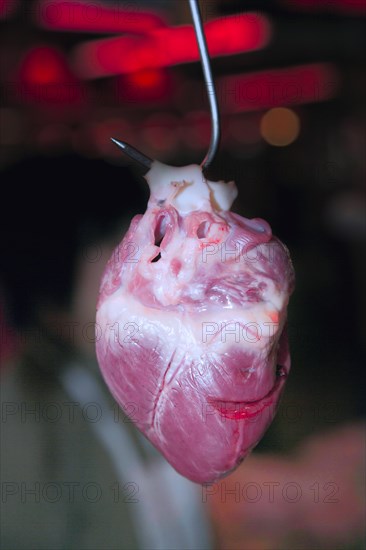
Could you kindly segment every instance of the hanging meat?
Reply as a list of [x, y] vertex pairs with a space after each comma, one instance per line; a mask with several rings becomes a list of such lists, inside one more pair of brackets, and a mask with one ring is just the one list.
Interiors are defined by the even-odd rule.
[[155, 445], [178, 472], [195, 482], [204, 483], [215, 481], [235, 469], [261, 438], [274, 417], [290, 366], [286, 328], [287, 304], [294, 285], [294, 272], [287, 248], [272, 233], [269, 224], [261, 219], [247, 219], [229, 211], [238, 191], [234, 183], [207, 181], [198, 165], [176, 168], [154, 161], [146, 177], [151, 192], [146, 213], [134, 217], [127, 233], [109, 261], [102, 280], [97, 311], [97, 357], [105, 380], [116, 400], [146, 437]]

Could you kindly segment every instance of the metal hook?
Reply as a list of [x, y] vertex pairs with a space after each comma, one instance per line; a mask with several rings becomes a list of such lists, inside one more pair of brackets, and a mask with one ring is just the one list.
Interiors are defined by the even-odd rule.
[[203, 170], [207, 169], [216, 154], [219, 145], [220, 137], [220, 124], [218, 106], [215, 87], [212, 75], [210, 60], [202, 23], [202, 20], [199, 7], [197, 0], [189, 0], [197, 41], [199, 49], [202, 67], [210, 106], [211, 120], [211, 139], [208, 151], [204, 159], [201, 164]]
[[149, 169], [154, 161], [142, 153], [138, 150], [127, 143], [122, 141], [111, 138], [112, 141], [118, 146], [131, 158], [142, 165]]
[[[211, 139], [208, 151], [204, 159], [201, 164], [203, 170], [207, 169], [212, 162], [216, 154], [219, 145], [220, 137], [220, 121], [215, 86], [212, 76], [210, 60], [203, 28], [201, 14], [197, 0], [189, 0], [190, 7], [197, 41], [199, 50], [206, 88], [210, 106], [211, 122]], [[148, 169], [151, 167], [153, 160], [148, 157], [132, 146], [125, 142], [111, 138], [111, 140], [125, 152], [128, 156]]]

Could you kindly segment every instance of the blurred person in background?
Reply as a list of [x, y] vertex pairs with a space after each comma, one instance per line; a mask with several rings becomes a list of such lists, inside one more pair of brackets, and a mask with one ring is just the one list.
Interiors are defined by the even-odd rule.
[[[133, 417], [134, 403], [128, 403], [124, 412], [115, 403], [100, 375], [94, 351], [98, 329], [95, 325], [95, 314], [99, 283], [105, 264], [128, 227], [132, 215], [145, 210], [144, 190], [127, 169], [115, 168], [100, 161], [82, 160], [75, 157], [26, 159], [3, 173], [3, 184], [12, 198], [1, 220], [8, 239], [2, 243], [1, 258], [7, 318], [16, 332], [16, 354], [2, 369], [1, 390], [2, 409], [1, 430], [1, 481], [2, 485], [1, 536], [2, 547], [10, 550], [71, 548], [84, 549], [184, 548], [201, 549], [211, 548], [210, 529], [201, 500], [200, 487], [178, 475], [163, 458], [135, 428], [125, 413]], [[21, 193], [16, 183], [31, 175], [33, 180]]]

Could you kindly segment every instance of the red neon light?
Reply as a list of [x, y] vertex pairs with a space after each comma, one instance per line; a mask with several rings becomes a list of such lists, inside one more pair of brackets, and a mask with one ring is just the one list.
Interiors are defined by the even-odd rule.
[[129, 80], [132, 85], [136, 87], [148, 89], [152, 89], [160, 86], [165, 80], [163, 75], [161, 71], [155, 70], [144, 70], [146, 71], [141, 71], [137, 73], [133, 73], [128, 76]]
[[47, 47], [39, 47], [29, 52], [23, 62], [21, 74], [24, 82], [30, 85], [40, 85], [60, 83], [64, 80], [65, 74], [65, 68], [62, 60], [57, 52]]
[[37, 15], [37, 23], [41, 26], [48, 29], [59, 31], [65, 31], [103, 33], [117, 33], [124, 32], [141, 33], [149, 31], [153, 28], [165, 25], [164, 20], [157, 14], [140, 10], [138, 8], [130, 9], [127, 5], [120, 5], [116, 2], [112, 5], [106, 5], [96, 1], [90, 2], [86, 1], [60, 0], [41, 0], [36, 11]]
[[340, 78], [336, 67], [331, 64], [319, 63], [254, 73], [246, 75], [237, 75], [218, 79], [216, 86], [219, 101], [222, 111], [230, 113], [248, 111], [322, 101], [329, 99], [334, 96], [338, 88]]
[[56, 50], [47, 46], [39, 46], [29, 51], [23, 60], [21, 68], [21, 77], [23, 82], [32, 85], [56, 84], [64, 81], [66, 77], [70, 75], [65, 61], [62, 55]]
[[30, 101], [40, 103], [75, 103], [80, 101], [82, 93], [79, 81], [75, 77], [71, 72], [63, 55], [59, 51], [47, 46], [37, 46], [28, 51], [21, 62], [18, 72], [19, 95], [22, 100]]
[[130, 73], [126, 75], [121, 75], [116, 79], [115, 86], [116, 95], [126, 103], [147, 102], [151, 101], [156, 102], [160, 102], [169, 98], [173, 88], [173, 83], [171, 79], [171, 75], [164, 69], [148, 69], [134, 73]]
[[[75, 65], [80, 75], [86, 78], [95, 78], [140, 71], [145, 69], [158, 68], [196, 61], [200, 58], [192, 26], [172, 27], [155, 29], [143, 37], [129, 36], [98, 40], [85, 43], [75, 50]], [[264, 47], [268, 43], [270, 35], [270, 23], [264, 16], [247, 14], [243, 15], [238, 15], [212, 20], [205, 24], [205, 31], [209, 52], [212, 57], [232, 55], [250, 51]]]

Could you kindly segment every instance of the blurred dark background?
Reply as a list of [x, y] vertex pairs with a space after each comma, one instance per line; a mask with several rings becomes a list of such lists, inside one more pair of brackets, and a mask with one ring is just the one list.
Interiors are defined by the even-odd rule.
[[[365, 75], [365, 3], [360, 0], [280, 0], [252, 2], [209, 0], [201, 2], [222, 118], [222, 140], [219, 153], [209, 172], [211, 179], [235, 179], [240, 193], [234, 209], [246, 217], [264, 217], [290, 249], [298, 281], [289, 308], [289, 327], [293, 366], [279, 413], [257, 450], [289, 452], [305, 437], [363, 417], [365, 400], [361, 382], [364, 366], [365, 338], [365, 258], [366, 222], [365, 185]], [[128, 141], [149, 156], [174, 165], [201, 162], [211, 136], [207, 99], [192, 31], [188, 1], [174, 0], [150, 2], [23, 0], [0, 0], [0, 74], [1, 96], [0, 119], [0, 171], [2, 195], [1, 281], [5, 318], [9, 328], [26, 326], [28, 313], [47, 288], [64, 301], [72, 279], [72, 251], [83, 242], [92, 242], [94, 232], [117, 220], [119, 214], [142, 212], [148, 195], [140, 174], [110, 141], [110, 136]], [[81, 221], [86, 233], [75, 237]]]

